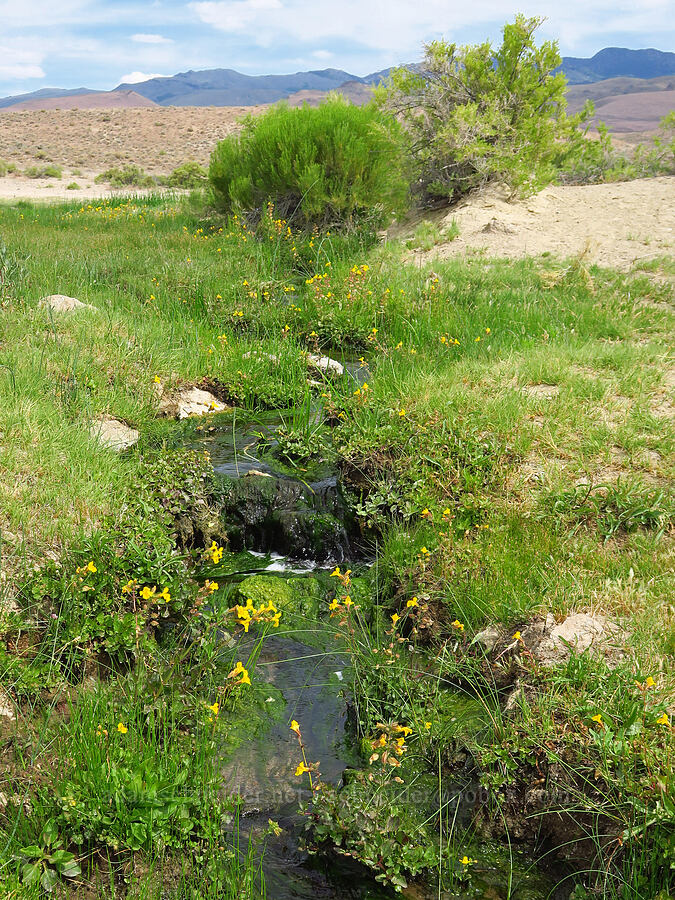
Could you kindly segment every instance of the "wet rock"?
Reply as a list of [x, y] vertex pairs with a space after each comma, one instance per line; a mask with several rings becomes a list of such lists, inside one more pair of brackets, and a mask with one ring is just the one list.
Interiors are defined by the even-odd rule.
[[229, 408], [220, 402], [211, 392], [193, 387], [183, 389], [172, 396], [161, 399], [158, 408], [160, 413], [165, 416], [183, 419], [193, 416], [200, 416], [214, 412], [223, 412]]
[[617, 646], [621, 631], [617, 625], [603, 616], [584, 613], [575, 613], [568, 616], [560, 623], [555, 625], [543, 635], [541, 640], [532, 649], [533, 656], [541, 663], [551, 665], [566, 661], [573, 651], [579, 653], [586, 651], [593, 653], [602, 652], [616, 657], [621, 655], [621, 650]]
[[97, 310], [97, 307], [90, 304], [86, 304], [75, 298], [64, 295], [56, 294], [46, 296], [39, 301], [39, 306], [43, 308], [48, 308], [55, 312], [70, 312], [83, 309], [92, 310]]
[[314, 578], [296, 578], [284, 579], [280, 577], [265, 575], [256, 575], [245, 579], [239, 585], [238, 592], [243, 601], [250, 599], [258, 606], [272, 602], [277, 609], [283, 613], [292, 613], [314, 620], [318, 618], [320, 600], [322, 595], [321, 589]]
[[223, 478], [220, 489], [214, 500], [221, 508], [221, 519], [233, 550], [246, 549], [267, 552], [275, 552], [298, 559], [339, 562], [345, 560], [349, 550], [348, 534], [344, 522], [347, 513], [335, 478], [309, 485], [292, 479], [257, 475], [250, 475], [240, 479]]
[[327, 375], [342, 376], [345, 370], [343, 365], [339, 362], [329, 357], [311, 354], [307, 354], [307, 359], [309, 364]]
[[125, 450], [135, 445], [139, 439], [139, 432], [116, 418], [108, 416], [102, 416], [90, 425], [90, 433], [99, 443], [108, 448], [120, 452]]

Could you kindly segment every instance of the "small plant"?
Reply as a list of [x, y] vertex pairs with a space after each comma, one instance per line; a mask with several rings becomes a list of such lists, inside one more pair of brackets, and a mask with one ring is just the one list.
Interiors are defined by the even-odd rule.
[[22, 869], [22, 880], [24, 885], [29, 886], [39, 883], [46, 892], [51, 893], [57, 885], [60, 877], [67, 878], [75, 878], [81, 873], [81, 869], [73, 854], [61, 848], [63, 843], [59, 838], [58, 829], [54, 820], [49, 820], [43, 828], [39, 845], [33, 845], [22, 848], [19, 852], [19, 859], [25, 860]]
[[0, 158], [0, 177], [3, 177], [9, 174], [16, 172], [16, 166], [14, 163], [10, 163]]
[[80, 185], [76, 182], [73, 181], [68, 184], [66, 188], [68, 190], [78, 190], [80, 189]]
[[47, 178], [62, 179], [62, 170], [60, 166], [51, 164], [43, 167], [33, 166], [24, 170], [24, 175], [32, 179]]
[[127, 187], [150, 188], [155, 186], [155, 179], [146, 173], [140, 167], [133, 165], [128, 165], [123, 169], [116, 167], [109, 168], [95, 178], [95, 183], [109, 183], [113, 188]]
[[177, 188], [192, 189], [204, 186], [208, 180], [208, 172], [205, 168], [195, 161], [189, 161], [174, 169], [169, 176], [167, 182], [168, 186]]

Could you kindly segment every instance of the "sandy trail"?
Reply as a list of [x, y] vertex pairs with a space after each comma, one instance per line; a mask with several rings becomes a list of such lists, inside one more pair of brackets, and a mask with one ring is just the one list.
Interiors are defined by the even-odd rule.
[[[503, 192], [492, 190], [471, 198], [451, 209], [428, 216], [442, 228], [448, 227], [455, 220], [461, 233], [454, 241], [441, 243], [428, 252], [416, 251], [415, 256], [424, 259], [458, 256], [482, 250], [488, 257], [517, 258], [549, 254], [564, 258], [587, 251], [587, 259], [600, 265], [628, 269], [637, 262], [672, 254], [675, 246], [675, 177], [667, 176], [619, 183], [577, 186], [551, 186], [525, 200], [508, 202]], [[392, 231], [392, 236], [410, 234], [420, 219]]]

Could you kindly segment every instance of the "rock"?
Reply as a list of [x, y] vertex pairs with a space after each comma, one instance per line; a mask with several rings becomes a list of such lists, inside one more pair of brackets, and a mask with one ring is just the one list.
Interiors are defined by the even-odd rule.
[[253, 358], [262, 359], [275, 363], [279, 363], [279, 358], [276, 354], [271, 354], [261, 351], [249, 351], [242, 355], [242, 359], [249, 359]]
[[499, 640], [502, 631], [496, 626], [493, 625], [476, 634], [472, 642], [472, 643], [479, 643], [488, 654], [493, 651]]
[[269, 478], [274, 477], [269, 473], [268, 473], [254, 469], [250, 469], [246, 472], [244, 477], [262, 477]]
[[328, 375], [342, 376], [345, 370], [343, 365], [339, 362], [326, 356], [319, 356], [312, 354], [307, 354], [307, 360], [311, 365]]
[[116, 418], [104, 415], [90, 425], [90, 434], [104, 446], [115, 451], [121, 452], [135, 445], [139, 439], [139, 432]]
[[516, 228], [510, 224], [493, 217], [480, 231], [484, 233], [495, 233], [516, 234]]
[[279, 611], [292, 613], [314, 620], [318, 617], [320, 600], [322, 596], [321, 590], [316, 580], [312, 578], [296, 578], [284, 579], [280, 577], [265, 575], [256, 575], [244, 579], [237, 588], [242, 602], [250, 598], [256, 606], [272, 602]]
[[98, 310], [94, 305], [83, 303], [75, 298], [64, 295], [56, 294], [46, 296], [39, 301], [39, 306], [43, 308], [48, 308], [55, 312], [69, 312], [81, 309]]
[[201, 416], [209, 413], [225, 411], [230, 408], [223, 404], [210, 392], [193, 387], [184, 389], [171, 397], [167, 397], [161, 400], [158, 409], [162, 415], [183, 419], [193, 416]]
[[548, 665], [566, 661], [572, 651], [579, 653], [586, 651], [594, 653], [601, 649], [608, 649], [607, 644], [621, 633], [619, 627], [603, 616], [595, 616], [584, 613], [575, 613], [566, 617], [560, 624], [554, 625], [536, 646], [531, 649], [536, 660]]
[[558, 395], [560, 390], [559, 386], [546, 383], [539, 383], [523, 386], [522, 391], [529, 396], [535, 398], [552, 399]]
[[4, 690], [0, 687], [0, 716], [11, 720], [15, 719], [14, 705], [11, 699]]

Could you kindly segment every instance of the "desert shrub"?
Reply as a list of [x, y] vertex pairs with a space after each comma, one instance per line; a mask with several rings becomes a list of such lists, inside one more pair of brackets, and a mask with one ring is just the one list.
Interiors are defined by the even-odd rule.
[[542, 19], [518, 16], [513, 24], [504, 25], [502, 45], [495, 51], [490, 42], [459, 47], [445, 41], [434, 41], [427, 46], [421, 67], [397, 69], [375, 95], [380, 107], [395, 114], [403, 122], [415, 168], [417, 190], [425, 201], [452, 200], [496, 178], [517, 191], [535, 190], [554, 179], [561, 141], [566, 142], [590, 113], [590, 107], [572, 118], [565, 114], [565, 76], [555, 72], [561, 61], [556, 42], [535, 43], [534, 35]]
[[12, 163], [7, 162], [0, 158], [0, 177], [3, 177], [7, 175], [16, 171], [16, 165]]
[[40, 167], [36, 166], [29, 167], [23, 171], [27, 177], [36, 179], [39, 178], [51, 178], [60, 179], [62, 176], [62, 170], [60, 166], [51, 164], [49, 165]]
[[601, 122], [598, 126], [598, 136], [591, 138], [584, 133], [576, 140], [561, 149], [559, 161], [559, 179], [562, 183], [581, 184], [620, 181], [675, 173], [675, 110], [671, 112], [660, 121], [660, 129], [650, 146], [641, 143], [629, 151], [621, 150], [613, 144], [608, 128]]
[[128, 165], [121, 169], [118, 167], [112, 167], [100, 174], [95, 179], [95, 184], [107, 182], [113, 187], [136, 187], [145, 188], [152, 187], [156, 184], [154, 178], [143, 171], [140, 167], [133, 165]]
[[68, 190], [78, 190], [80, 189], [80, 185], [76, 182], [73, 181], [68, 184], [66, 188]]
[[333, 96], [316, 108], [291, 108], [282, 102], [260, 117], [247, 117], [241, 132], [220, 142], [212, 154], [209, 173], [217, 204], [224, 212], [245, 212], [258, 221], [270, 202], [281, 217], [301, 227], [344, 227], [365, 221], [379, 225], [403, 207], [407, 193], [400, 128], [393, 118], [381, 112], [373, 105], [359, 107], [351, 105], [341, 97]]
[[189, 161], [174, 169], [168, 177], [168, 186], [173, 187], [190, 189], [200, 187], [204, 185], [208, 179], [208, 172], [205, 168], [195, 161]]

